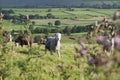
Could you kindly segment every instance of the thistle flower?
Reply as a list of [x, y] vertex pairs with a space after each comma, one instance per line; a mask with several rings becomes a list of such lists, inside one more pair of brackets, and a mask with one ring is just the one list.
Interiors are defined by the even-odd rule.
[[118, 36], [114, 38], [114, 42], [116, 46], [120, 46], [120, 37]]
[[92, 65], [96, 62], [95, 61], [93, 58], [89, 58], [88, 60], [88, 64], [91, 65]]
[[80, 52], [82, 56], [86, 54], [88, 52], [85, 50], [86, 49], [82, 47], [80, 51]]
[[97, 41], [99, 44], [103, 44], [104, 40], [104, 36], [99, 36], [97, 37]]

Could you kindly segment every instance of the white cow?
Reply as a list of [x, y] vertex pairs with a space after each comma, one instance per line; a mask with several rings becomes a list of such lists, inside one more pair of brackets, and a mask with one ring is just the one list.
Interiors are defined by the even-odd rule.
[[45, 48], [45, 52], [46, 54], [47, 48], [50, 52], [52, 56], [54, 51], [55, 52], [57, 49], [58, 57], [60, 57], [60, 46], [61, 34], [60, 33], [56, 33], [54, 37], [49, 37], [46, 39]]

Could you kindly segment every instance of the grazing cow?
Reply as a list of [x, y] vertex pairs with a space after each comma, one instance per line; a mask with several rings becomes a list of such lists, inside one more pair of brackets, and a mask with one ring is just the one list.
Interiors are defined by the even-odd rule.
[[120, 19], [120, 12], [116, 11], [113, 16], [113, 20], [115, 20]]
[[45, 52], [46, 54], [47, 48], [50, 52], [52, 56], [54, 51], [55, 52], [57, 49], [58, 55], [59, 58], [60, 56], [60, 46], [61, 34], [60, 33], [56, 33], [54, 37], [47, 37], [45, 45]]
[[31, 36], [23, 35], [18, 36], [15, 40], [15, 43], [18, 47], [18, 44], [22, 46], [23, 48], [23, 45], [30, 45], [31, 48], [32, 46], [33, 40]]
[[38, 42], [38, 45], [42, 45], [41, 44], [45, 45], [46, 39], [44, 38], [40, 38]]
[[4, 40], [3, 42], [6, 43], [12, 41], [12, 36], [10, 35], [5, 31], [2, 32], [2, 33]]

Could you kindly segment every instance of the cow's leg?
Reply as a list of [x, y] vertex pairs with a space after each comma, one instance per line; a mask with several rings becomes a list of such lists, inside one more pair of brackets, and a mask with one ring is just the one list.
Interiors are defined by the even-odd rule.
[[50, 51], [51, 55], [53, 55], [53, 50], [51, 48]]
[[16, 45], [18, 48], [19, 44], [20, 43], [15, 43], [15, 47]]
[[60, 51], [58, 49], [58, 56], [60, 59]]
[[47, 52], [47, 48], [45, 46], [45, 55]]
[[114, 48], [114, 38], [113, 37], [111, 41], [112, 41], [111, 51], [111, 54], [113, 54]]
[[23, 47], [23, 44], [21, 44], [21, 47]]

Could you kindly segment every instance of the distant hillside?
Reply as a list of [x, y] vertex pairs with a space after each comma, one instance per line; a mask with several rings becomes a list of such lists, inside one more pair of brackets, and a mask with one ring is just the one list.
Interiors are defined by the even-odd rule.
[[120, 5], [120, 0], [0, 0], [0, 6], [1, 8], [6, 7], [87, 7], [102, 8], [120, 8], [120, 7], [119, 3]]

